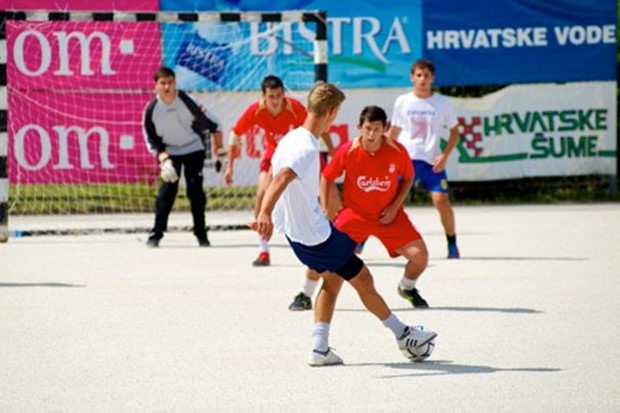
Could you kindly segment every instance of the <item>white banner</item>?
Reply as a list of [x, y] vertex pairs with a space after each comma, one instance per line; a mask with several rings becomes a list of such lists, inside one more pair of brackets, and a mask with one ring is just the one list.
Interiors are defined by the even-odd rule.
[[[453, 98], [459, 120], [460, 141], [452, 153], [447, 166], [448, 176], [451, 181], [483, 181], [529, 177], [583, 175], [588, 174], [616, 174], [616, 82], [579, 82], [563, 84], [539, 84], [510, 86], [480, 98]], [[409, 89], [384, 88], [380, 89], [345, 89], [347, 98], [333, 127], [331, 135], [336, 146], [356, 136], [359, 114], [364, 106], [375, 105], [383, 107], [390, 118], [394, 99]], [[255, 148], [263, 148], [255, 141], [248, 152], [247, 142], [243, 142], [243, 150], [235, 165], [235, 185], [255, 186], [258, 167]], [[219, 115], [227, 134], [235, 120], [257, 95], [253, 93], [236, 106], [238, 111], [227, 110]], [[219, 186], [223, 184], [221, 174], [206, 173], [208, 186]], [[301, 102], [306, 103], [305, 94], [293, 93]]]

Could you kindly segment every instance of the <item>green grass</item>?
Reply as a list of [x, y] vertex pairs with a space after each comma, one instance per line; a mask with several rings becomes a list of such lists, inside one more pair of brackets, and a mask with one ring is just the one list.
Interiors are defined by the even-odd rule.
[[[67, 214], [125, 213], [153, 212], [157, 190], [157, 185], [27, 185], [11, 186], [9, 190], [10, 215], [44, 214], [58, 215]], [[611, 177], [598, 175], [589, 176], [546, 178], [528, 178], [511, 180], [478, 182], [451, 182], [451, 199], [455, 205], [498, 204], [516, 204], [520, 203], [541, 204], [576, 202], [602, 202], [617, 201], [616, 189]], [[255, 187], [207, 188], [207, 210], [251, 210], [254, 204]], [[407, 205], [430, 205], [428, 194], [423, 189], [415, 189], [407, 201]], [[184, 190], [180, 189], [173, 209], [179, 211], [189, 211], [189, 203]]]
[[[102, 213], [126, 213], [149, 212], [154, 211], [154, 203], [157, 192], [157, 185], [139, 185], [108, 184], [104, 185], [29, 185], [9, 186], [9, 203], [11, 215], [36, 214], [79, 214]], [[255, 192], [255, 187], [236, 187], [234, 188], [209, 188], [207, 192], [207, 210], [229, 210], [252, 209]], [[182, 211], [189, 210], [189, 201], [185, 195], [184, 189], [180, 189], [173, 209]]]

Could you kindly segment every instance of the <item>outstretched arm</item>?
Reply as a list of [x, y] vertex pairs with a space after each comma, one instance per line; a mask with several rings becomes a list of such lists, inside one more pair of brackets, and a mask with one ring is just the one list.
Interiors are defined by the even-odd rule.
[[227, 185], [231, 185], [233, 182], [233, 169], [234, 161], [236, 154], [236, 149], [240, 144], [240, 137], [231, 130], [229, 137], [229, 146], [227, 156], [227, 163], [226, 168], [224, 174], [224, 180]]
[[270, 239], [273, 233], [273, 224], [271, 219], [271, 215], [276, 203], [286, 188], [293, 180], [297, 178], [297, 174], [290, 168], [286, 167], [279, 171], [277, 175], [272, 179], [267, 189], [261, 205], [261, 208], [255, 221], [250, 224], [250, 226], [253, 230], [257, 231], [262, 238], [266, 240]]

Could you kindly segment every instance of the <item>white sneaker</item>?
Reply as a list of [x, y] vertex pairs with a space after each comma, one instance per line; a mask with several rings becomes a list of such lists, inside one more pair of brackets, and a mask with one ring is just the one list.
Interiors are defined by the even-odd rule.
[[404, 334], [401, 338], [397, 339], [398, 344], [401, 351], [413, 348], [418, 348], [431, 341], [438, 335], [436, 333], [421, 326], [408, 326], [405, 330]]
[[328, 348], [326, 352], [322, 352], [317, 350], [312, 350], [309, 359], [308, 364], [313, 367], [325, 366], [334, 365], [339, 365], [343, 364], [343, 359], [336, 354], [331, 348]]

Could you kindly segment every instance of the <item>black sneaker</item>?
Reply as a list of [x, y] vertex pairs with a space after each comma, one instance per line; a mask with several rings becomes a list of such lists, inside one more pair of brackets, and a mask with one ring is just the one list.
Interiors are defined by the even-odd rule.
[[307, 296], [301, 291], [294, 299], [292, 303], [289, 306], [289, 310], [293, 311], [297, 311], [312, 310], [312, 303], [311, 298]]
[[210, 241], [209, 241], [207, 236], [206, 235], [203, 237], [197, 237], [199, 247], [209, 247], [211, 246]]
[[159, 246], [159, 243], [161, 238], [156, 235], [152, 234], [148, 237], [146, 244], [147, 246], [151, 248], [155, 248]]
[[416, 288], [409, 290], [403, 289], [399, 284], [398, 289], [398, 294], [403, 298], [410, 302], [415, 308], [428, 308], [429, 306], [426, 300], [423, 298], [421, 296]]

